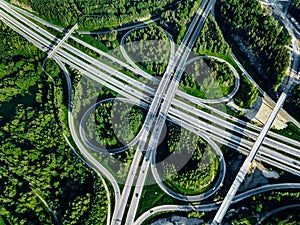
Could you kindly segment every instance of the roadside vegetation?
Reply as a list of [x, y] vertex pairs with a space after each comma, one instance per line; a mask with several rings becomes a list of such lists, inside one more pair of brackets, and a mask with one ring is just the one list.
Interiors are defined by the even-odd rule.
[[[163, 9], [161, 15], [162, 19], [157, 22], [152, 23], [161, 26], [169, 32], [171, 33], [174, 38], [175, 43], [179, 44], [184, 35], [186, 31], [187, 27], [191, 21], [191, 20], [197, 11], [202, 1], [203, 0], [183, 0], [177, 4], [175, 1], [170, 2], [171, 7]], [[87, 38], [87, 36], [91, 37], [89, 41], [95, 46], [99, 40], [100, 41], [110, 48], [116, 48], [118, 45], [118, 41], [126, 31], [122, 32], [112, 31], [114, 32], [104, 34], [92, 35], [85, 35], [81, 38]], [[141, 2], [138, 4], [150, 4], [154, 5], [148, 1], [148, 3]], [[138, 34], [139, 32], [136, 33], [142, 37], [144, 34]], [[87, 25], [85, 28], [90, 30]], [[91, 39], [97, 39], [94, 41]], [[161, 3], [156, 3], [159, 4]]]
[[178, 5], [175, 10], [167, 10], [162, 13], [162, 19], [159, 24], [163, 27], [173, 35], [176, 44], [180, 44], [194, 16], [199, 8], [201, 4], [202, 0], [182, 0]]
[[233, 98], [235, 103], [240, 107], [247, 109], [251, 107], [257, 99], [258, 95], [259, 95], [258, 88], [245, 77], [245, 75], [241, 75], [243, 76], [240, 76], [240, 87], [238, 92]]
[[157, 206], [164, 205], [180, 204], [184, 203], [171, 197], [162, 190], [156, 182], [152, 174], [151, 170], [149, 170], [146, 180], [146, 184], [143, 189], [140, 200], [137, 210], [136, 219], [140, 216], [145, 212], [150, 209]]
[[300, 141], [300, 127], [298, 127], [293, 123], [289, 122], [288, 124], [287, 122], [287, 127], [283, 129], [279, 130], [272, 129], [274, 130], [272, 131], [276, 131], [275, 132], [282, 135], [293, 139], [296, 140]]
[[293, 116], [299, 121], [300, 121], [300, 113], [299, 115], [300, 107], [300, 85], [297, 85], [292, 92], [292, 94], [291, 96], [287, 101], [285, 105], [285, 106], [289, 111], [293, 112]]
[[65, 108], [62, 81], [59, 76], [60, 70], [55, 64], [47, 64], [47, 70], [53, 77], [56, 83], [54, 88], [51, 80], [42, 72], [41, 65], [45, 55], [40, 51], [0, 22], [0, 34], [1, 38], [0, 47], [0, 68], [0, 83], [6, 85], [1, 88], [0, 117], [0, 201], [0, 215], [5, 224], [57, 224], [56, 220], [40, 198], [44, 199], [57, 218], [59, 224], [90, 224], [91, 219], [98, 224], [105, 223], [107, 211], [107, 196], [101, 180], [77, 157], [63, 139], [62, 120], [62, 115]]
[[290, 44], [291, 38], [282, 26], [270, 16], [266, 14], [265, 9], [261, 7], [259, 1], [245, 0], [222, 0], [216, 2], [216, 15], [218, 23], [227, 41], [234, 46], [233, 48], [234, 52], [238, 47], [241, 57], [247, 58], [246, 62], [258, 75], [255, 80], [264, 80], [266, 85], [266, 89], [272, 88], [276, 90], [282, 82], [286, 74], [289, 63], [289, 53], [287, 47]]
[[0, 225], [6, 225], [6, 224], [3, 219], [1, 215], [0, 216]]
[[[166, 140], [158, 147], [156, 159], [158, 172], [165, 183], [173, 190], [182, 194], [193, 195], [202, 193], [208, 190], [213, 183], [218, 173], [219, 163], [216, 154], [208, 143], [190, 131], [184, 130], [177, 125], [168, 122], [168, 128], [166, 138]], [[188, 160], [185, 163], [184, 160]]]
[[[0, 36], [1, 42], [0, 55], [1, 59], [0, 64], [0, 104], [2, 105], [9, 102], [16, 102], [16, 96], [25, 103], [27, 101], [25, 96], [31, 96], [33, 99], [33, 95], [29, 92], [36, 91], [36, 89], [41, 80], [40, 76], [37, 76], [36, 73], [41, 74], [42, 72], [41, 66], [38, 65], [37, 61], [45, 55], [37, 48], [33, 48], [31, 43], [24, 40], [21, 36], [17, 35], [10, 30], [7, 26], [0, 22]], [[11, 37], [14, 35], [14, 38]]]
[[226, 60], [226, 56], [230, 56], [230, 47], [226, 41], [225, 40], [221, 30], [220, 29], [216, 21], [212, 15], [209, 15], [207, 18], [194, 46], [193, 51], [196, 55], [206, 55], [204, 54], [218, 56], [223, 59]]
[[125, 40], [125, 48], [128, 54], [128, 56], [142, 68], [151, 74], [159, 76], [163, 75], [167, 67], [170, 55], [170, 41], [166, 34], [162, 28], [153, 23], [143, 28], [134, 30]]
[[[29, 7], [39, 15], [48, 20], [62, 26], [69, 26], [76, 23], [80, 19], [81, 22], [80, 29], [91, 30], [97, 30], [105, 28], [112, 28], [127, 24], [137, 20], [148, 19], [152, 16], [159, 14], [167, 8], [171, 6], [175, 1], [170, 0], [152, 1], [136, 1], [132, 0], [126, 1], [91, 0], [93, 1], [77, 0], [72, 1], [66, 0], [57, 0], [53, 1], [43, 0], [37, 0], [33, 1], [29, 0], [18, 0], [18, 2]], [[8, 2], [16, 2], [10, 0]]]

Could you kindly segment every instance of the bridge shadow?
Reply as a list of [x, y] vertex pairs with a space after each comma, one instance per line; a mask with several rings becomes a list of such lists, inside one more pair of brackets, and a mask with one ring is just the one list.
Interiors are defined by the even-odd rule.
[[[57, 44], [60, 39], [56, 36], [58, 36], [57, 34], [55, 37], [51, 42], [51, 43], [48, 47], [47, 51], [44, 53], [49, 54], [53, 48]], [[58, 33], [61, 34], [65, 35], [68, 31], [68, 28], [63, 28], [65, 29], [61, 32], [63, 33]]]
[[51, 43], [48, 47], [47, 51], [44, 53], [49, 54], [50, 53], [53, 48], [54, 48], [56, 43], [57, 43], [59, 39], [56, 37], [51, 41]]

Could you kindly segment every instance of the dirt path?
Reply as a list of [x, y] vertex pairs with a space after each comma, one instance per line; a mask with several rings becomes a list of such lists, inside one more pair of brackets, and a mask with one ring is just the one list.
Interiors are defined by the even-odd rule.
[[[271, 113], [273, 108], [272, 104], [268, 102], [265, 98], [259, 97], [258, 97], [252, 108], [247, 110], [246, 115], [247, 118], [250, 119], [257, 124], [262, 126], [263, 125], [265, 124], [268, 118]], [[276, 118], [272, 127], [279, 130], [284, 128], [287, 127], [287, 122], [289, 122], [289, 120], [280, 112]]]

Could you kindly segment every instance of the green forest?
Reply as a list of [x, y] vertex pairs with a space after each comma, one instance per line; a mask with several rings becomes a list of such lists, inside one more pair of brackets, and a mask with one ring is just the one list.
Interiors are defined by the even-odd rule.
[[299, 212], [299, 208], [293, 208], [295, 209], [291, 209], [280, 212], [278, 217], [276, 216], [270, 217], [266, 220], [265, 224], [268, 225], [295, 225], [299, 224], [300, 218]]
[[[17, 1], [32, 8], [37, 14], [50, 21], [63, 26], [69, 26], [75, 24], [78, 20], [81, 22], [80, 29], [89, 30], [96, 30], [106, 28], [111, 28], [123, 25], [139, 19], [146, 19], [156, 15], [170, 7], [176, 1], [170, 0], [163, 0], [157, 1], [153, 0], [146, 1], [124, 0], [119, 1], [115, 0], [88, 0], [90, 1], [82, 0], [54, 0], [50, 1], [46, 0], [19, 0]], [[10, 0], [9, 0], [9, 2], [15, 2]]]
[[134, 30], [125, 40], [125, 46], [124, 46], [127, 51], [128, 55], [142, 68], [146, 71], [154, 75], [162, 76], [166, 69], [169, 60], [170, 54], [170, 41], [162, 28], [153, 23], [148, 26], [144, 28]]
[[222, 33], [215, 19], [210, 15], [209, 15], [201, 31], [193, 49], [193, 52], [197, 55], [201, 54], [202, 55], [208, 54], [209, 55], [213, 54], [222, 55], [229, 55], [230, 51], [230, 48], [227, 42], [226, 43]]
[[[278, 191], [272, 191], [264, 193], [259, 194], [251, 197], [250, 199], [246, 199], [239, 203], [235, 204], [235, 207], [240, 209], [245, 206], [244, 210], [239, 210], [239, 212], [232, 216], [230, 220], [223, 221], [233, 225], [244, 224], [256, 224], [258, 219], [265, 215], [272, 210], [281, 207], [294, 204], [298, 204], [299, 202], [300, 193], [295, 190], [282, 190]], [[274, 214], [267, 218], [262, 224], [269, 225], [294, 225], [299, 224], [299, 209], [296, 208], [287, 210]], [[290, 179], [291, 182], [295, 182], [295, 180]]]
[[261, 7], [259, 1], [253, 0], [221, 0], [216, 2], [216, 12], [217, 20], [227, 40], [235, 46], [239, 46], [243, 53], [243, 57], [245, 57], [252, 62], [252, 68], [260, 74], [260, 79], [264, 79], [269, 85], [268, 89], [272, 87], [276, 90], [284, 79], [289, 63], [289, 53], [286, 47], [290, 44], [291, 38], [288, 34], [278, 22], [270, 16], [266, 14], [265, 10]]
[[216, 99], [221, 98], [228, 95], [232, 90], [234, 86], [235, 77], [231, 69], [226, 63], [217, 61], [217, 60], [209, 58], [210, 59], [200, 59], [194, 62], [187, 66], [186, 70], [180, 82], [181, 87], [190, 94], [203, 99]]
[[[1, 91], [0, 114], [0, 194], [0, 215], [6, 224], [27, 225], [32, 224], [89, 224], [93, 223], [104, 224], [107, 211], [107, 202], [106, 193], [100, 179], [77, 157], [66, 143], [63, 137], [62, 122], [61, 116], [58, 112], [63, 108], [64, 99], [62, 89], [63, 83], [59, 76], [59, 68], [53, 64], [48, 67], [48, 71], [55, 78], [56, 86], [52, 86], [52, 81], [42, 72], [41, 65], [45, 55], [27, 41], [1, 23], [0, 24], [0, 35], [1, 39], [0, 46], [0, 74]], [[57, 219], [50, 213], [49, 208], [56, 215]]]
[[245, 76], [241, 76], [240, 88], [239, 89], [238, 93], [234, 96], [234, 100], [236, 104], [243, 108], [247, 109], [250, 108], [257, 99], [258, 95], [259, 95], [258, 88], [251, 83]]
[[172, 34], [172, 35], [177, 38], [175, 40], [176, 44], [180, 44], [182, 39], [184, 36], [193, 18], [193, 17], [199, 8], [202, 1], [203, 0], [182, 0], [178, 5], [175, 10], [167, 10], [162, 13], [162, 20], [160, 21], [160, 25], [161, 25]]

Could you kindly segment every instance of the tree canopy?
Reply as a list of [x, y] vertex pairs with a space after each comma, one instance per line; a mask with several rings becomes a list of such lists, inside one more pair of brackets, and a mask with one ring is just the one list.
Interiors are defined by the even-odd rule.
[[258, 1], [254, 0], [221, 0], [216, 2], [216, 16], [223, 32], [228, 40], [233, 43], [241, 49], [254, 69], [259, 73], [262, 79], [265, 79], [275, 90], [281, 83], [286, 73], [289, 63], [289, 53], [287, 47], [290, 43], [291, 39], [289, 35], [277, 21], [267, 14]]
[[44, 54], [26, 40], [0, 22], [0, 36], [4, 41], [0, 41], [0, 72], [1, 95], [0, 106], [0, 194], [0, 215], [7, 224], [29, 225], [38, 224], [57, 224], [56, 220], [48, 210], [52, 210], [60, 224], [90, 224], [91, 220], [101, 225], [105, 222], [107, 206], [106, 194], [102, 182], [74, 153], [63, 138], [63, 126], [60, 112], [65, 108], [63, 93], [62, 82], [59, 76], [59, 68], [50, 62], [47, 69], [56, 81], [56, 87], [52, 86], [52, 81], [49, 82], [48, 77], [42, 72], [41, 63], [44, 58]]

